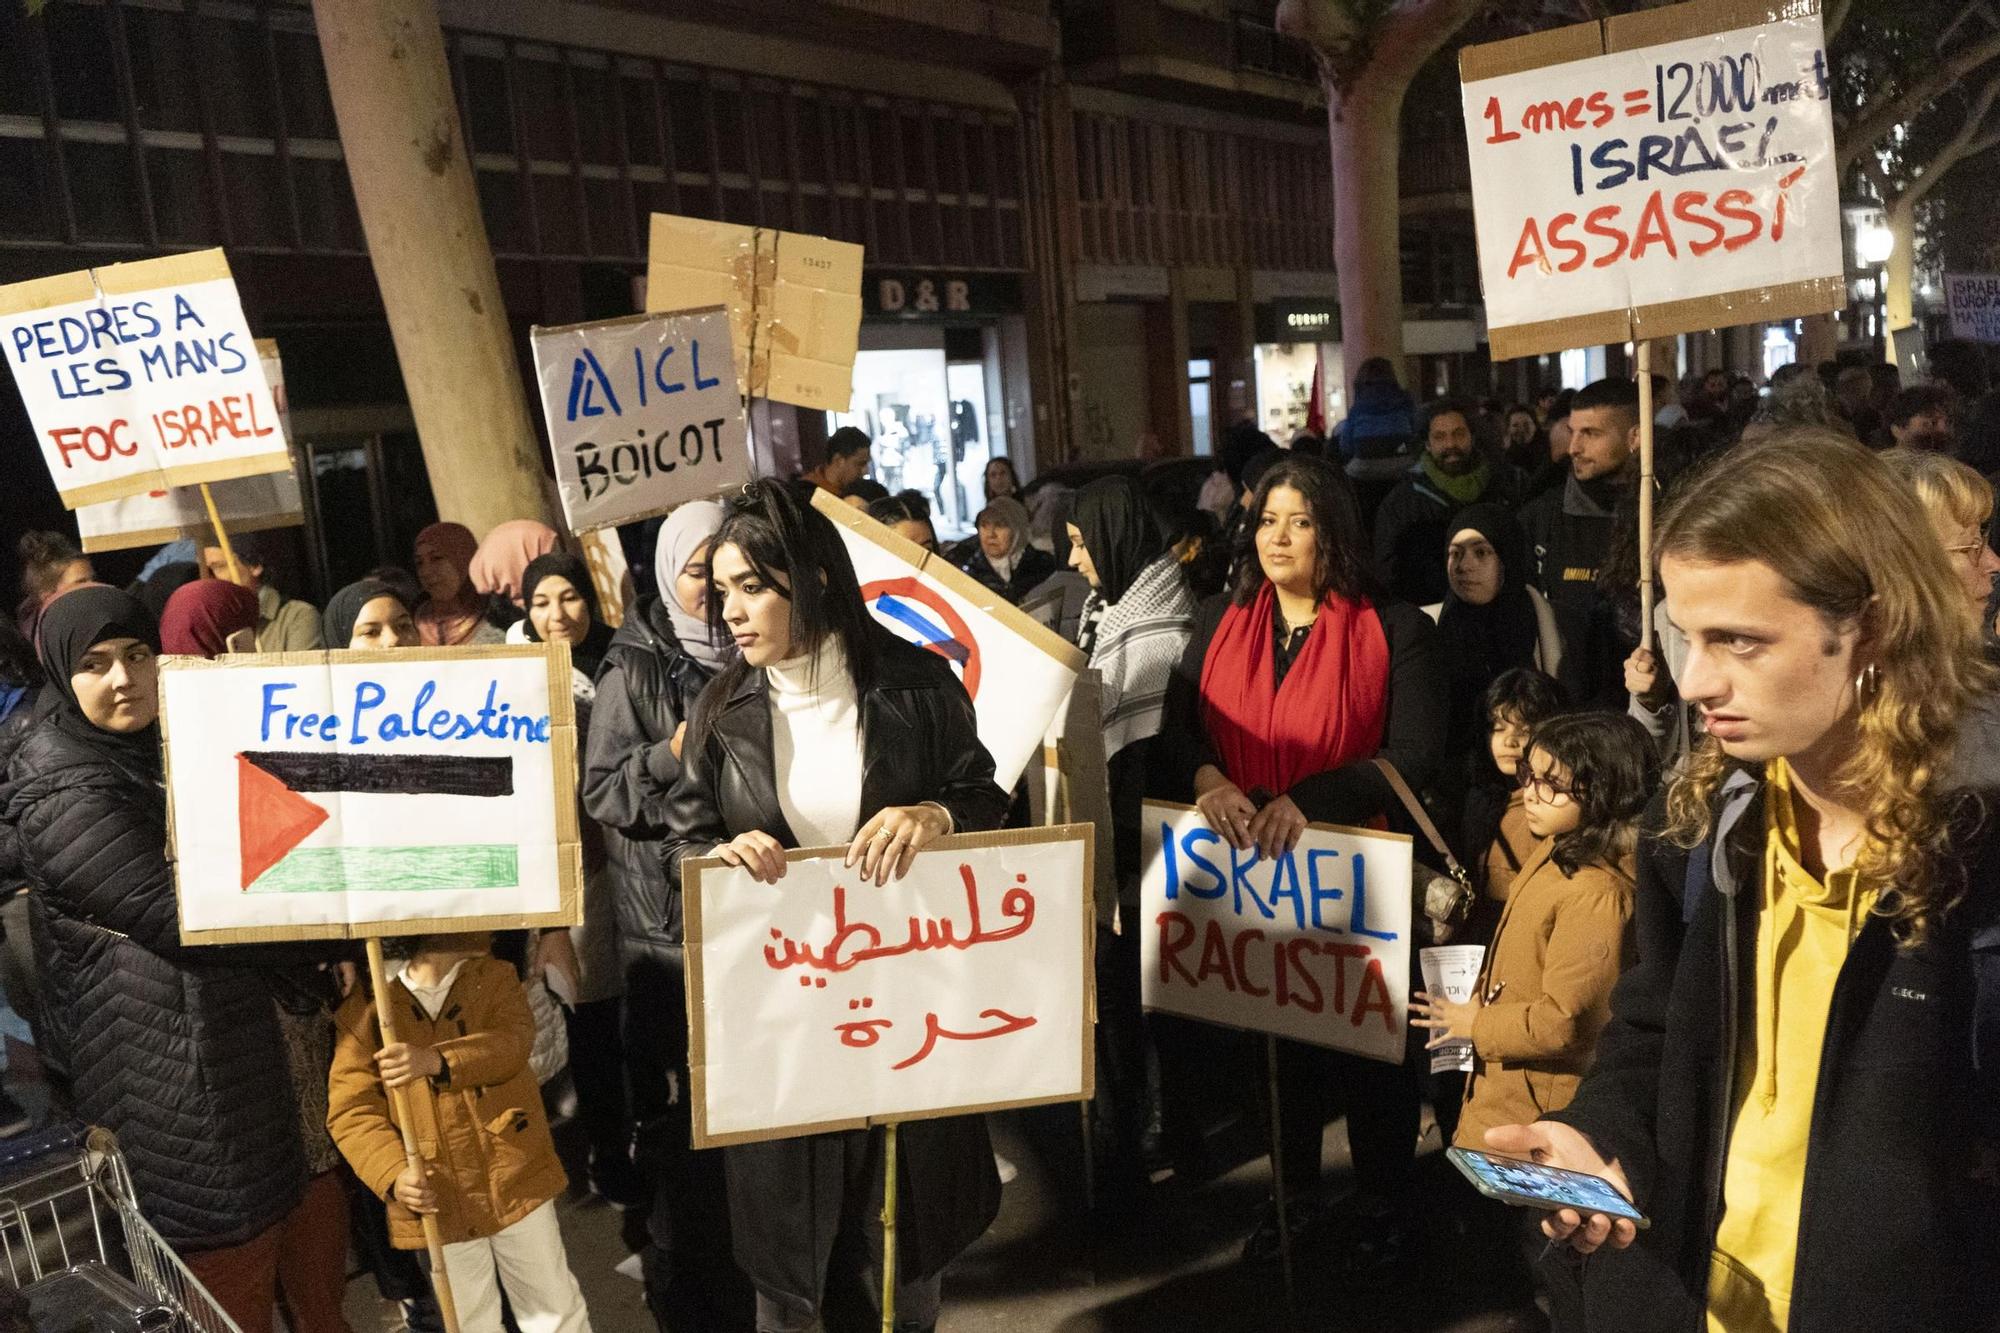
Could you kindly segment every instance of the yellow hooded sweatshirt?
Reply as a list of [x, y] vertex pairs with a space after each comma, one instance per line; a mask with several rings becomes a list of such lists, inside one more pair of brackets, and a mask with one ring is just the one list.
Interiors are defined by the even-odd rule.
[[1852, 870], [1834, 871], [1823, 884], [1803, 868], [1788, 765], [1781, 758], [1766, 765], [1764, 873], [1758, 877], [1760, 895], [1755, 962], [1754, 1003], [1742, 1007], [1735, 1066], [1736, 1107], [1725, 1167], [1722, 1213], [1712, 1259], [1708, 1296], [1709, 1333], [1784, 1333], [1788, 1325], [1808, 1141], [1830, 1001], [1849, 947], [1876, 898], [1876, 890], [1860, 885]]

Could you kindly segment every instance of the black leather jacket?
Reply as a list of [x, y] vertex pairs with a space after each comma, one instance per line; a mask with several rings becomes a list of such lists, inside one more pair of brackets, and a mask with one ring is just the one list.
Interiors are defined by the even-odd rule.
[[670, 742], [712, 674], [684, 651], [673, 631], [666, 607], [656, 599], [642, 603], [615, 634], [599, 672], [584, 760], [582, 798], [585, 812], [603, 827], [616, 892], [619, 933], [626, 953], [678, 947], [681, 940], [681, 915], [678, 888], [669, 875], [661, 844], [668, 831], [668, 797], [682, 769]]
[[[993, 782], [994, 762], [977, 737], [974, 707], [946, 661], [877, 630], [880, 656], [877, 680], [859, 702], [864, 754], [860, 811], [864, 819], [885, 807], [937, 801], [949, 809], [958, 833], [998, 828], [1009, 806], [1009, 796]], [[845, 1198], [837, 1165], [850, 1139], [879, 1131], [856, 1130], [834, 1135], [810, 1135], [728, 1148], [732, 1231], [737, 1260], [760, 1290], [782, 1292], [816, 1304]], [[685, 774], [673, 793], [667, 852], [678, 882], [680, 864], [747, 830], [765, 830], [790, 848], [798, 845], [779, 806], [765, 673], [752, 669], [721, 699], [704, 699], [702, 734], [684, 745]], [[912, 1120], [900, 1126], [899, 1254], [910, 1278], [938, 1273], [981, 1234], [997, 1214], [1000, 1190], [983, 1116]]]

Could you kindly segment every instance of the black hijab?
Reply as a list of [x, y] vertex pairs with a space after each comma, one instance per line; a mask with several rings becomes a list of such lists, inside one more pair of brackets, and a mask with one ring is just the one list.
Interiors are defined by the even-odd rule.
[[379, 597], [387, 597], [396, 601], [408, 611], [412, 610], [406, 596], [391, 584], [373, 578], [365, 578], [340, 588], [329, 601], [322, 615], [325, 647], [330, 650], [345, 650], [350, 646], [355, 626], [366, 605]]
[[[613, 631], [601, 617], [596, 591], [587, 566], [583, 560], [567, 552], [555, 551], [537, 557], [529, 563], [523, 574], [521, 588], [523, 606], [531, 606], [535, 590], [545, 577], [561, 577], [572, 585], [584, 601], [590, 614], [590, 626], [582, 642], [572, 646], [572, 665], [594, 680], [613, 636]], [[530, 641], [540, 642], [531, 614], [524, 622]]]
[[1448, 592], [1439, 618], [1441, 637], [1451, 655], [1455, 704], [1475, 706], [1488, 685], [1503, 672], [1514, 667], [1535, 667], [1540, 625], [1529, 593], [1530, 557], [1526, 532], [1516, 518], [1500, 505], [1481, 503], [1462, 508], [1448, 526], [1447, 544], [1465, 531], [1475, 531], [1486, 539], [1500, 557], [1502, 581], [1494, 600], [1482, 606], [1469, 605]]
[[98, 728], [83, 713], [71, 680], [80, 661], [96, 643], [129, 637], [146, 643], [157, 653], [162, 649], [156, 620], [136, 598], [116, 588], [87, 583], [61, 594], [43, 608], [37, 634], [38, 655], [47, 676], [52, 705], [49, 716], [54, 726], [71, 736], [158, 769], [160, 764], [157, 722], [135, 733], [115, 733]]
[[1078, 493], [1071, 521], [1078, 529], [1099, 581], [1098, 596], [1107, 605], [1116, 605], [1124, 596], [1141, 572], [1167, 550], [1167, 543], [1139, 484], [1130, 477], [1113, 475], [1091, 482]]

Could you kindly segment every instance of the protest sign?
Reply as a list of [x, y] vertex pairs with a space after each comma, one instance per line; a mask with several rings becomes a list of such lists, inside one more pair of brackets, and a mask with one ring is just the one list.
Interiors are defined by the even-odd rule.
[[226, 260], [219, 249], [81, 271], [0, 287], [0, 339], [62, 502], [70, 508], [173, 487], [290, 470], [289, 453]]
[[669, 315], [646, 314], [584, 324], [531, 330], [531, 342], [567, 526], [576, 534], [657, 516], [688, 500], [709, 497], [752, 476], [742, 403], [733, 366], [729, 317], [720, 306]]
[[[75, 513], [84, 552], [91, 553], [163, 544], [185, 537], [211, 541], [212, 531], [199, 487], [175, 487], [77, 507]], [[209, 488], [221, 518], [230, 533], [244, 533], [304, 524], [304, 508], [296, 472], [290, 470], [215, 482]], [[275, 405], [281, 434], [289, 443], [289, 415], [280, 359], [275, 341], [260, 338], [254, 345]]]
[[596, 595], [601, 619], [615, 629], [623, 625], [627, 609], [635, 598], [634, 586], [620, 537], [614, 528], [579, 535], [578, 546], [589, 570]]
[[1832, 81], [1817, 3], [1799, 3], [1777, 11], [1736, 0], [1698, 0], [1464, 49], [1460, 63], [1482, 284], [1494, 360], [1824, 312], [1842, 307], [1846, 298], [1830, 100]]
[[[1485, 946], [1476, 944], [1425, 947], [1418, 952], [1425, 990], [1435, 996], [1441, 996], [1455, 1003], [1464, 1003], [1470, 1000], [1484, 962]], [[1475, 1067], [1475, 1046], [1470, 1038], [1446, 1041], [1431, 1050], [1431, 1073], [1454, 1071], [1469, 1072]]]
[[218, 659], [166, 658], [161, 676], [161, 716], [182, 936], [187, 944], [364, 936], [576, 924], [580, 902], [580, 849], [575, 799], [576, 745], [569, 653], [562, 644], [240, 655]]
[[938, 556], [904, 538], [822, 489], [815, 493], [813, 505], [840, 528], [867, 604], [877, 621], [896, 634], [949, 660], [960, 675], [977, 713], [979, 736], [995, 759], [997, 784], [1010, 791], [1036, 753], [1087, 660], [1080, 651]]
[[1149, 801], [1142, 807], [1143, 870], [1139, 921], [1144, 1005], [1149, 1009], [1284, 1037], [1391, 1062], [1403, 1060], [1410, 960], [1412, 849], [1407, 836], [1311, 823], [1294, 851], [1272, 859], [1234, 850], [1194, 807]]
[[2000, 343], [2000, 274], [1946, 273], [1943, 278], [1952, 337], [1987, 343]]
[[906, 878], [878, 888], [842, 866], [845, 848], [789, 852], [786, 876], [768, 885], [714, 858], [683, 863], [695, 1147], [708, 1147], [893, 1122], [1089, 1098], [1093, 1089], [1093, 911], [1089, 887], [1095, 844], [1088, 825], [949, 836], [917, 855]]
[[861, 287], [863, 247], [811, 235], [663, 214], [651, 215], [646, 304], [648, 311], [677, 311], [720, 304], [729, 312], [742, 395], [830, 411], [849, 409], [862, 306]]

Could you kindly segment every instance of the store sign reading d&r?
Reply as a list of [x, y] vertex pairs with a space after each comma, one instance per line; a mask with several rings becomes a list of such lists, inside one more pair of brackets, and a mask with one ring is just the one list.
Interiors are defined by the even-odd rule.
[[971, 275], [869, 272], [863, 286], [868, 316], [908, 319], [991, 316], [1015, 312], [1020, 307], [1018, 283], [1010, 277], [989, 274]]

